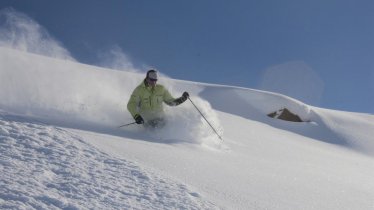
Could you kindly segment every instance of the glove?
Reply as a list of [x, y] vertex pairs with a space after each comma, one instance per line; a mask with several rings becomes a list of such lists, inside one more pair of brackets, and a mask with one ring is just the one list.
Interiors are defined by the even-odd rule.
[[182, 95], [182, 97], [186, 98], [185, 99], [189, 98], [189, 93], [188, 92], [184, 92]]
[[181, 104], [185, 102], [189, 96], [188, 92], [184, 92], [181, 97], [178, 98], [173, 101], [172, 106], [176, 106]]
[[143, 124], [144, 122], [143, 118], [138, 114], [137, 113], [134, 117], [135, 120], [137, 124]]

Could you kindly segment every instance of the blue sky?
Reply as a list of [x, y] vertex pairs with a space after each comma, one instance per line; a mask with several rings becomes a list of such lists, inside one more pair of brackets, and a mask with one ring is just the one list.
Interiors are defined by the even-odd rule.
[[0, 8], [12, 8], [25, 14], [43, 27], [70, 52], [77, 61], [88, 64], [101, 65], [102, 55], [114, 49], [121, 49], [136, 67], [145, 70], [145, 66], [153, 66], [172, 78], [202, 82], [230, 85], [281, 92], [310, 104], [327, 108], [359, 112], [374, 113], [374, 0], [342, 0], [306, 1], [302, 0], [266, 1], [260, 0], [256, 1], [200, 0], [184, 1], [162, 0], [158, 1], [146, 0], [105, 0], [70, 0], [66, 1], [50, 0], [23, 1], [19, 0], [1, 0]]

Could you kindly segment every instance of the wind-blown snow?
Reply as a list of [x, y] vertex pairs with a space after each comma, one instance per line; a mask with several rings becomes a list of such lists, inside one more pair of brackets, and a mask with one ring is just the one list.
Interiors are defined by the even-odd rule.
[[29, 52], [56, 58], [67, 60], [75, 60], [70, 54], [62, 45], [62, 44], [55, 39], [40, 25], [35, 21], [26, 15], [11, 8], [0, 9], [0, 46], [3, 47], [11, 48], [26, 52]]
[[[232, 87], [161, 78], [160, 82], [168, 88], [174, 96], [178, 96], [185, 90], [189, 91], [192, 99], [224, 138], [221, 142], [189, 101], [177, 107], [167, 107], [169, 123], [165, 129], [155, 132], [144, 131], [140, 126], [134, 125], [121, 129], [116, 127], [134, 121], [126, 109], [126, 104], [132, 91], [144, 78], [143, 74], [105, 69], [64, 60], [54, 59], [0, 47], [0, 141], [0, 166], [2, 171], [0, 185], [0, 209], [11, 209], [340, 209], [374, 209], [374, 160], [374, 119], [372, 115], [329, 110], [311, 106], [286, 96], [274, 93], [237, 87]], [[307, 122], [299, 123], [287, 122], [267, 117], [268, 113], [284, 108], [288, 108]]]
[[[37, 55], [31, 55], [23, 53], [14, 54], [8, 49], [1, 53], [0, 61], [6, 68], [12, 71], [1, 71], [1, 88], [0, 97], [8, 99], [0, 102], [1, 106], [12, 112], [40, 117], [49, 122], [72, 127], [83, 127], [87, 129], [100, 129], [110, 133], [119, 126], [134, 121], [127, 111], [126, 104], [134, 88], [141, 83], [144, 78], [144, 74], [105, 70], [101, 68], [53, 59], [44, 59], [46, 62], [37, 62], [41, 57]], [[188, 139], [192, 141], [199, 141], [211, 135], [200, 128], [203, 122], [196, 111], [191, 109], [192, 105], [187, 103], [183, 106], [178, 106], [177, 111], [168, 107], [169, 124], [160, 135], [176, 131], [175, 129], [183, 128], [180, 132], [180, 139]], [[209, 104], [197, 97], [195, 102], [205, 111], [212, 113], [207, 116], [215, 125], [220, 126], [214, 112], [210, 111]], [[167, 88], [175, 82], [166, 79], [163, 82]], [[171, 87], [170, 90], [175, 97], [180, 97], [182, 89], [176, 94]]]

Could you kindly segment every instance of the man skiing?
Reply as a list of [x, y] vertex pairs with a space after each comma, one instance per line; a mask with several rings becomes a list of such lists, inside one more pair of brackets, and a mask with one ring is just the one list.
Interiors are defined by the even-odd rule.
[[145, 127], [158, 128], [162, 128], [165, 124], [163, 102], [170, 106], [176, 106], [181, 104], [186, 101], [189, 96], [188, 92], [184, 92], [181, 97], [177, 98], [172, 97], [168, 90], [164, 86], [157, 83], [158, 76], [156, 70], [151, 69], [147, 72], [146, 77], [140, 85], [135, 88], [127, 104], [127, 108], [135, 120], [136, 124], [144, 124]]

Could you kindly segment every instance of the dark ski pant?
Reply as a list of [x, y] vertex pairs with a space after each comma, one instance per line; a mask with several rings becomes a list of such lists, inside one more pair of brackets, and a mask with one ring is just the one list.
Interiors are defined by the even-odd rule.
[[158, 129], [163, 128], [166, 124], [166, 120], [162, 118], [158, 118], [150, 120], [149, 120], [144, 123], [144, 127], [148, 129]]

